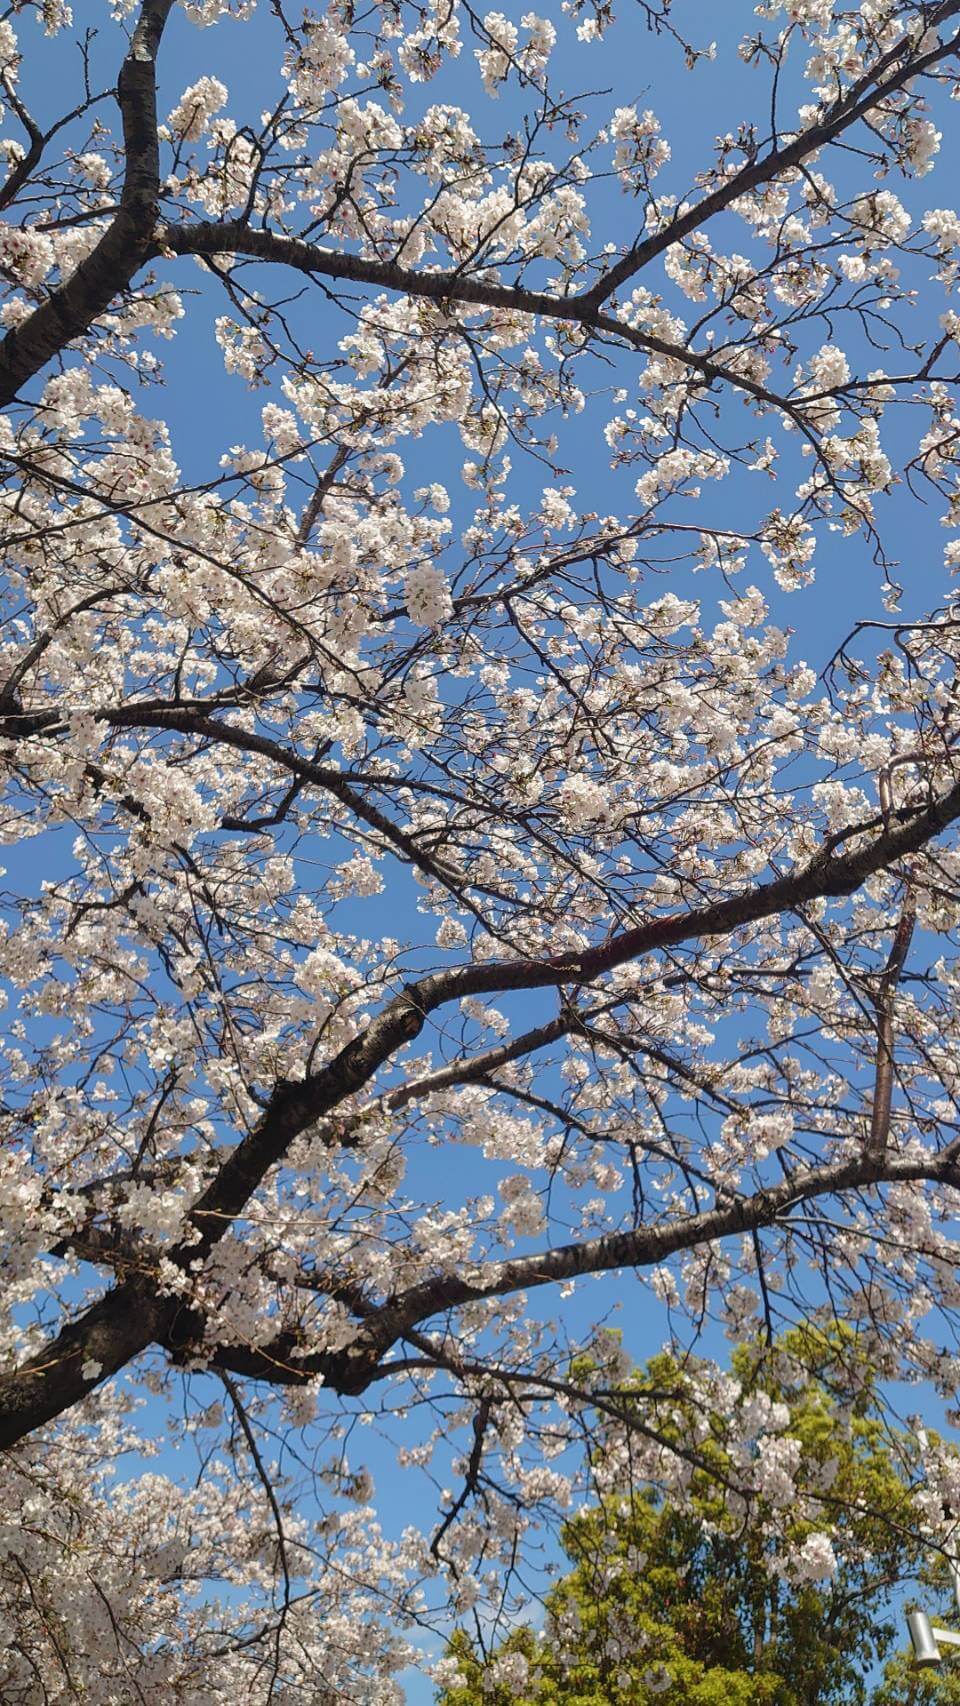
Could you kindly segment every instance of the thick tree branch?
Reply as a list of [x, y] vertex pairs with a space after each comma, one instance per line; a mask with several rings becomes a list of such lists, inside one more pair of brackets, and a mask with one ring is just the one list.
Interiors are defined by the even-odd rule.
[[[277, 1085], [258, 1124], [226, 1157], [191, 1214], [193, 1231], [170, 1256], [182, 1265], [202, 1259], [221, 1240], [271, 1168], [281, 1161], [294, 1139], [354, 1096], [399, 1049], [418, 1035], [428, 1015], [447, 1003], [470, 995], [587, 983], [642, 955], [699, 938], [721, 936], [750, 923], [794, 910], [814, 899], [850, 895], [873, 874], [916, 852], [960, 816], [960, 782], [902, 822], [855, 826], [829, 840], [804, 867], [702, 907], [649, 920], [593, 948], [540, 959], [522, 958], [466, 965], [429, 975], [406, 987], [330, 1063], [303, 1081]], [[385, 1311], [347, 1353], [354, 1372], [327, 1369], [329, 1379], [345, 1391], [369, 1379], [383, 1351], [406, 1326], [462, 1301], [603, 1268], [638, 1265], [695, 1242], [768, 1223], [799, 1190], [798, 1199], [827, 1190], [856, 1188], [888, 1176], [866, 1157], [857, 1164], [812, 1174], [803, 1186], [788, 1185], [665, 1229], [584, 1242], [519, 1263], [499, 1263], [476, 1281], [445, 1277], [413, 1290]], [[0, 1444], [9, 1444], [68, 1407], [153, 1341], [170, 1342], [172, 1308], [125, 1280], [20, 1370], [0, 1378]], [[246, 734], [211, 720], [204, 737], [243, 746]], [[136, 706], [117, 717], [118, 726], [136, 726]], [[164, 717], [145, 709], [147, 724], [164, 726]], [[845, 854], [836, 850], [856, 838], [862, 844]], [[101, 1365], [94, 1378], [82, 1373], [93, 1364]]]
[[[581, 954], [470, 965], [432, 974], [407, 987], [324, 1068], [302, 1081], [277, 1086], [259, 1123], [229, 1154], [191, 1212], [194, 1233], [170, 1255], [182, 1264], [204, 1258], [221, 1240], [272, 1166], [280, 1162], [293, 1140], [358, 1091], [397, 1050], [418, 1035], [428, 1015], [447, 1002], [468, 995], [587, 982], [643, 954], [691, 939], [720, 935], [819, 898], [849, 895], [876, 872], [917, 850], [960, 816], [959, 783], [905, 823], [866, 838], [864, 847], [834, 857], [835, 838], [800, 870], [711, 905], [647, 922]], [[934, 1164], [896, 1164], [887, 1170], [866, 1157], [860, 1161], [826, 1169], [658, 1231], [643, 1231], [587, 1241], [518, 1262], [494, 1264], [477, 1280], [446, 1276], [414, 1288], [382, 1312], [345, 1354], [358, 1372], [337, 1377], [328, 1359], [322, 1372], [344, 1391], [368, 1379], [384, 1350], [409, 1326], [460, 1303], [594, 1271], [657, 1262], [678, 1249], [771, 1223], [790, 1201], [894, 1179], [944, 1177]], [[157, 1305], [130, 1321], [127, 1284], [111, 1293], [20, 1371], [0, 1378], [0, 1445], [10, 1443], [81, 1398], [95, 1381], [82, 1381], [80, 1363], [94, 1357], [109, 1375], [156, 1337], [169, 1333], [169, 1313]]]
[[382, 1359], [397, 1342], [434, 1317], [471, 1303], [563, 1282], [587, 1274], [658, 1266], [672, 1255], [773, 1226], [801, 1203], [887, 1184], [928, 1182], [960, 1188], [954, 1162], [941, 1156], [876, 1163], [864, 1157], [817, 1169], [720, 1206], [656, 1227], [606, 1235], [553, 1248], [512, 1260], [476, 1264], [474, 1270], [433, 1276], [382, 1305], [354, 1306], [363, 1318], [352, 1342], [337, 1352], [304, 1353], [302, 1339], [286, 1333], [267, 1345], [254, 1347], [220, 1345], [209, 1354], [215, 1366], [280, 1386], [300, 1386], [319, 1376], [335, 1391], [356, 1394], [393, 1371]]
[[162, 1337], [162, 1324], [171, 1312], [170, 1299], [158, 1299], [143, 1281], [130, 1279], [116, 1286], [76, 1319], [70, 1322], [34, 1356], [13, 1371], [0, 1373], [0, 1448], [7, 1448], [79, 1402], [90, 1391], [123, 1368], [155, 1339]]
[[875, 1003], [877, 1030], [874, 1087], [870, 1127], [865, 1151], [873, 1162], [882, 1158], [888, 1144], [895, 1068], [894, 1046], [895, 1042], [894, 1012], [897, 989], [915, 929], [916, 915], [916, 899], [913, 889], [908, 887], [886, 966], [880, 978]]
[[194, 1209], [194, 1221], [200, 1232], [200, 1246], [193, 1249], [194, 1257], [213, 1247], [269, 1169], [280, 1160], [293, 1139], [363, 1087], [398, 1048], [418, 1035], [428, 1015], [447, 1002], [474, 995], [588, 982], [642, 955], [697, 938], [724, 935], [747, 924], [785, 912], [814, 899], [849, 895], [876, 872], [917, 850], [960, 816], [960, 782], [901, 826], [885, 827], [857, 850], [835, 857], [830, 843], [801, 869], [708, 906], [648, 921], [592, 949], [539, 959], [519, 958], [467, 965], [431, 974], [404, 988], [365, 1029], [326, 1066], [303, 1081], [283, 1084], [277, 1087], [260, 1122], [229, 1156]]
[[704, 907], [651, 920], [581, 953], [567, 953], [542, 959], [519, 958], [467, 965], [431, 974], [405, 987], [330, 1063], [301, 1082], [282, 1083], [275, 1090], [259, 1123], [230, 1154], [192, 1212], [198, 1240], [183, 1246], [184, 1259], [196, 1259], [214, 1247], [272, 1166], [278, 1163], [295, 1138], [357, 1092], [396, 1051], [419, 1034], [428, 1015], [447, 1003], [467, 996], [588, 982], [642, 955], [697, 938], [724, 935], [747, 924], [789, 911], [810, 900], [851, 894], [872, 875], [918, 849], [960, 816], [960, 782], [901, 826], [885, 827], [856, 850], [836, 857], [830, 842], [801, 869]]
[[790, 400], [711, 357], [629, 325], [612, 315], [607, 315], [587, 297], [559, 296], [464, 275], [456, 270], [415, 270], [391, 261], [373, 260], [263, 229], [254, 229], [239, 221], [161, 226], [156, 253], [203, 255], [228, 252], [253, 259], [287, 265], [307, 275], [368, 284], [380, 289], [443, 304], [457, 303], [495, 308], [575, 325], [615, 338], [645, 353], [665, 357], [698, 374], [707, 386], [721, 380], [767, 406], [781, 410], [799, 425], [803, 423], [800, 410]]
[[814, 1198], [862, 1189], [883, 1182], [906, 1182], [940, 1177], [936, 1160], [893, 1162], [884, 1170], [860, 1158], [813, 1170], [799, 1178], [791, 1177], [751, 1195], [656, 1227], [603, 1235], [508, 1261], [479, 1264], [474, 1271], [440, 1275], [415, 1285], [373, 1314], [358, 1336], [359, 1343], [390, 1345], [407, 1330], [444, 1311], [469, 1303], [564, 1281], [589, 1273], [655, 1266], [679, 1252], [773, 1225], [796, 1205]]
[[152, 237], [159, 195], [159, 152], [156, 104], [156, 55], [173, 0], [144, 0], [127, 56], [121, 69], [117, 92], [122, 118], [125, 153], [125, 177], [118, 211], [96, 246], [68, 279], [52, 292], [47, 300], [0, 341], [0, 407], [10, 404], [23, 386], [72, 341], [82, 335], [129, 283], [144, 262]]

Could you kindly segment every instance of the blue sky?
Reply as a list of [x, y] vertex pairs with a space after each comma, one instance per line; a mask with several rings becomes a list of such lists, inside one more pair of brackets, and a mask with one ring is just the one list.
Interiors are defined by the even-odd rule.
[[[655, 109], [673, 151], [659, 186], [680, 196], [689, 192], [695, 173], [709, 162], [713, 139], [750, 115], [762, 126], [766, 117], [764, 76], [746, 67], [736, 54], [736, 40], [755, 23], [751, 5], [680, 2], [676, 21], [698, 42], [718, 34], [718, 64], [687, 71], [675, 44], [646, 30], [639, 9], [624, 12], [608, 43], [586, 48], [576, 43], [570, 25], [562, 25], [552, 78], [570, 92], [615, 89], [615, 100], [601, 93], [592, 104], [599, 124], [613, 105], [635, 103]], [[250, 394], [241, 380], [227, 375], [212, 334], [213, 317], [224, 310], [223, 298], [192, 262], [162, 268], [188, 296], [187, 314], [172, 345], [160, 347], [167, 380], [141, 406], [169, 419], [175, 452], [188, 479], [210, 477], [216, 456], [236, 441], [259, 442], [259, 413], [268, 393]], [[253, 22], [241, 25], [227, 20], [201, 33], [177, 9], [164, 42], [161, 64], [160, 114], [171, 110], [184, 87], [206, 72], [220, 76], [231, 92], [226, 111], [240, 123], [254, 122], [280, 91], [277, 23], [263, 0]], [[821, 669], [848, 627], [862, 615], [883, 616], [878, 572], [863, 544], [838, 538], [820, 551], [818, 582], [810, 591], [789, 601], [762, 579], [762, 563], [752, 563], [742, 580], [755, 580], [772, 600], [774, 619], [797, 630], [793, 651]], [[604, 1315], [622, 1329], [628, 1350], [639, 1360], [661, 1345], [665, 1328], [663, 1312], [642, 1280], [627, 1275], [586, 1282], [562, 1311], [572, 1334]], [[924, 520], [902, 491], [883, 501], [886, 542], [902, 563], [908, 613], [938, 602], [946, 584], [941, 562], [942, 535], [932, 512]], [[575, 486], [584, 509], [630, 511], [630, 475], [612, 473], [596, 433], [606, 411], [602, 402], [566, 427], [561, 480]], [[23, 85], [40, 123], [57, 115], [66, 96], [73, 101], [76, 50], [66, 38], [53, 50], [26, 57]], [[455, 515], [467, 515], [469, 496], [458, 482], [463, 450], [452, 431], [436, 429], [405, 451], [411, 488], [429, 479], [446, 479], [455, 495]], [[378, 1500], [385, 1526], [400, 1529], [410, 1518], [410, 1490], [393, 1466], [391, 1449], [371, 1426], [364, 1434], [364, 1451], [378, 1483]], [[934, 179], [897, 189], [908, 206], [950, 202], [960, 160], [960, 114], [955, 106]], [[308, 288], [300, 312], [316, 348], [350, 328], [319, 290]], [[368, 934], [374, 921], [400, 936], [405, 906], [415, 936], [414, 889], [404, 881], [389, 890], [378, 912], [365, 903], [362, 928]], [[459, 66], [440, 91], [431, 85], [420, 92], [424, 106], [438, 98], [475, 106], [479, 81], [469, 42]], [[631, 232], [632, 203], [610, 183], [599, 190], [597, 230], [618, 239]], [[462, 1149], [455, 1159], [457, 1193], [490, 1190], [500, 1168]], [[742, 498], [736, 481], [701, 500], [714, 524], [735, 524]], [[117, 32], [105, 28], [93, 45], [94, 83], [108, 84], [116, 75]], [[445, 1158], [425, 1149], [410, 1171], [407, 1189], [431, 1197]], [[728, 590], [704, 575], [662, 583], [715, 609]], [[506, 94], [497, 105], [483, 104], [483, 134], [505, 133], [517, 116], [514, 98]], [[552, 479], [533, 463], [518, 466], [514, 489], [519, 501]], [[547, 1010], [535, 997], [502, 1005], [532, 1024]], [[433, 1693], [423, 1679], [409, 1679], [410, 1706], [424, 1706]], [[77, 0], [77, 24], [101, 21], [93, 0]], [[726, 1350], [719, 1333], [708, 1329], [702, 1348], [723, 1358]], [[27, 880], [26, 864], [8, 859], [13, 879]], [[534, 1305], [548, 1317], [559, 1304], [549, 1295]], [[740, 403], [727, 403], [724, 420], [735, 422]], [[55, 871], [59, 851], [50, 846], [46, 874]], [[921, 1408], [919, 1397], [911, 1392], [906, 1408]], [[561, 24], [557, 8], [542, 7]]]

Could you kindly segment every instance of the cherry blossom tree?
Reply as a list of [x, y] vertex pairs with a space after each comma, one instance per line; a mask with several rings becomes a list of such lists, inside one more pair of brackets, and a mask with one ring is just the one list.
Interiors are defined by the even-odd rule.
[[[718, 1323], [733, 1339], [842, 1318], [851, 1329], [850, 1404], [861, 1367], [929, 1387], [950, 1410], [959, 1376], [953, 1219], [960, 1200], [958, 618], [945, 583], [960, 562], [959, 216], [934, 169], [957, 135], [960, 0], [776, 0], [711, 8], [672, 0], [568, 0], [550, 16], [475, 11], [467, 0], [297, 6], [270, 0], [14, 0], [0, 19], [4, 181], [0, 193], [0, 462], [4, 540], [0, 710], [5, 846], [0, 1440], [6, 1450], [0, 1561], [4, 1701], [393, 1701], [419, 1625], [503, 1616], [527, 1588], [538, 1524], [589, 1493], [591, 1421], [620, 1434], [635, 1477], [682, 1504], [703, 1443], [621, 1398], [629, 1357], [589, 1324], [619, 1293], [643, 1305], [676, 1354]], [[691, 175], [671, 154], [656, 108], [668, 86], [692, 107], [735, 69], [741, 98]], [[770, 1536], [778, 1568], [831, 1567], [830, 1506], [799, 1474], [788, 1489], [795, 1530]], [[391, 1438], [410, 1487], [405, 1526], [379, 1524], [361, 1422]], [[683, 1383], [684, 1414], [749, 1409], [703, 1344]], [[930, 1446], [921, 1503], [932, 1543], [948, 1544], [957, 1463]], [[753, 1415], [734, 1464], [747, 1502], [776, 1446]], [[221, 58], [243, 38], [266, 95], [232, 98]]]

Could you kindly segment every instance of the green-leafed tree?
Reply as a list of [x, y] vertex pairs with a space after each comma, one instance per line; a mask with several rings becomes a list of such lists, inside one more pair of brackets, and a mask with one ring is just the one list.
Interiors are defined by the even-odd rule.
[[[946, 1651], [942, 1665], [934, 1669], [919, 1669], [909, 1651], [899, 1652], [885, 1664], [882, 1681], [870, 1696], [870, 1706], [960, 1706], [960, 1650]], [[938, 1620], [956, 1629], [960, 1629], [960, 1617], [949, 1576], [943, 1561], [934, 1552], [919, 1573], [921, 1587], [920, 1604]]]
[[871, 1706], [960, 1706], [960, 1665], [954, 1661], [952, 1669], [949, 1662], [937, 1670], [922, 1670], [917, 1668], [909, 1655], [899, 1654], [885, 1666], [883, 1682], [870, 1697]]
[[[562, 1542], [572, 1568], [550, 1593], [542, 1633], [523, 1626], [484, 1654], [464, 1630], [455, 1635], [447, 1656], [440, 1706], [664, 1706], [904, 1706], [960, 1706], [960, 1675], [914, 1673], [903, 1658], [891, 1661], [878, 1694], [868, 1680], [900, 1641], [898, 1588], [923, 1568], [918, 1445], [911, 1436], [893, 1434], [880, 1418], [873, 1372], [857, 1354], [853, 1334], [839, 1329], [817, 1345], [812, 1334], [788, 1335], [772, 1357], [745, 1346], [734, 1355], [735, 1401], [706, 1414], [689, 1399], [689, 1370], [660, 1355], [623, 1383], [621, 1446], [611, 1453], [622, 1470], [631, 1406], [648, 1418], [652, 1392], [677, 1395], [659, 1414], [665, 1446], [687, 1456], [691, 1472], [686, 1500], [667, 1502], [651, 1488], [612, 1484], [598, 1458], [598, 1503], [566, 1524]], [[731, 1489], [747, 1454], [755, 1496], [746, 1502]], [[944, 1606], [944, 1582], [932, 1573], [929, 1604]]]

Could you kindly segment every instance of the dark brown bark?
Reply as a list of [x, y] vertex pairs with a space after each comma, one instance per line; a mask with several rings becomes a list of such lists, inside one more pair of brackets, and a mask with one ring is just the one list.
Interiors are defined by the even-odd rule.
[[426, 1321], [469, 1303], [562, 1282], [586, 1274], [653, 1267], [677, 1253], [770, 1227], [788, 1216], [793, 1207], [821, 1197], [873, 1189], [885, 1183], [932, 1182], [960, 1189], [955, 1160], [932, 1156], [927, 1160], [893, 1161], [887, 1167], [865, 1158], [817, 1169], [798, 1180], [783, 1180], [779, 1185], [663, 1226], [613, 1234], [556, 1247], [513, 1260], [480, 1264], [470, 1278], [451, 1273], [430, 1278], [380, 1306], [355, 1307], [359, 1323], [354, 1341], [339, 1352], [304, 1354], [301, 1342], [288, 1333], [259, 1348], [223, 1345], [208, 1353], [214, 1365], [276, 1385], [302, 1385], [319, 1374], [335, 1392], [357, 1394], [390, 1371], [382, 1360], [387, 1352]]
[[[719, 380], [796, 417], [794, 405], [710, 357], [626, 326], [601, 308], [605, 299], [651, 260], [752, 188], [770, 181], [840, 135], [910, 79], [957, 53], [960, 36], [913, 56], [901, 42], [810, 131], [752, 163], [660, 234], [633, 248], [584, 296], [553, 296], [451, 271], [416, 271], [393, 262], [351, 255], [235, 221], [158, 228], [159, 158], [156, 123], [156, 57], [172, 0], [144, 0], [118, 86], [127, 166], [119, 209], [91, 254], [38, 309], [0, 341], [0, 407], [9, 404], [30, 380], [88, 330], [153, 256], [228, 253], [434, 301], [503, 308], [574, 325], [684, 364], [707, 386]], [[960, 816], [960, 782], [921, 810], [860, 826], [832, 839], [802, 868], [699, 908], [651, 919], [584, 952], [467, 965], [420, 979], [403, 990], [327, 1066], [302, 1081], [277, 1084], [257, 1125], [226, 1156], [192, 1213], [192, 1237], [171, 1254], [183, 1266], [210, 1253], [297, 1136], [332, 1115], [419, 1033], [428, 1015], [462, 996], [589, 983], [638, 956], [694, 940], [723, 935], [822, 898], [850, 895], [871, 876], [919, 850]], [[215, 1366], [265, 1379], [295, 1382], [319, 1371], [337, 1391], [359, 1391], [382, 1371], [382, 1355], [409, 1329], [465, 1302], [611, 1268], [645, 1266], [680, 1250], [775, 1224], [795, 1202], [909, 1179], [955, 1184], [955, 1159], [949, 1151], [924, 1163], [891, 1161], [873, 1144], [862, 1157], [657, 1228], [599, 1238], [482, 1268], [471, 1278], [440, 1275], [375, 1308], [357, 1305], [357, 1337], [343, 1353], [299, 1359], [291, 1336], [256, 1351], [228, 1345], [207, 1353]], [[115, 1287], [62, 1330], [20, 1368], [0, 1375], [0, 1445], [8, 1446], [55, 1418], [154, 1342], [180, 1358], [199, 1342], [204, 1323], [154, 1288], [148, 1255], [135, 1275], [118, 1255]], [[308, 784], [325, 788], [442, 882], [446, 874], [340, 776], [271, 741], [196, 710], [133, 705], [101, 714], [113, 727], [161, 728], [259, 754]], [[0, 728], [7, 736], [39, 734], [59, 721], [60, 712], [23, 713], [18, 703], [0, 701]], [[960, 0], [930, 7], [930, 29], [960, 13]], [[564, 1019], [525, 1040], [530, 1049], [567, 1029]], [[892, 955], [883, 994], [888, 1012], [899, 964]], [[485, 1057], [513, 1058], [514, 1043]], [[403, 1088], [392, 1093], [393, 1107], [410, 1098]], [[887, 1105], [880, 1084], [875, 1122]], [[854, 835], [860, 844], [851, 853], [839, 850]], [[469, 1077], [469, 1064], [457, 1068], [460, 1082]]]
[[87, 330], [129, 284], [142, 265], [151, 245], [159, 194], [159, 153], [156, 106], [156, 55], [173, 0], [144, 0], [129, 52], [121, 69], [117, 92], [122, 118], [125, 153], [125, 179], [119, 208], [105, 234], [78, 268], [37, 310], [0, 340], [0, 407], [11, 403], [24, 385]]
[[628, 326], [585, 296], [557, 296], [489, 281], [452, 270], [417, 271], [392, 261], [372, 260], [234, 221], [161, 227], [157, 238], [162, 249], [180, 255], [210, 255], [224, 252], [291, 267], [303, 273], [359, 283], [442, 304], [453, 302], [511, 310], [578, 326], [617, 339], [645, 353], [666, 357], [697, 373], [708, 386], [719, 380], [799, 420], [795, 406], [787, 399], [703, 353]]
[[[229, 1154], [192, 1212], [194, 1237], [171, 1254], [182, 1265], [204, 1257], [225, 1236], [270, 1169], [282, 1160], [292, 1141], [365, 1086], [384, 1063], [419, 1033], [428, 1014], [465, 995], [587, 982], [641, 954], [694, 939], [726, 934], [742, 925], [789, 911], [816, 898], [849, 895], [876, 872], [917, 851], [960, 815], [960, 783], [903, 824], [859, 831], [866, 844], [851, 853], [836, 855], [837, 836], [797, 871], [708, 906], [648, 922], [582, 954], [471, 965], [428, 976], [408, 986], [324, 1068], [301, 1082], [278, 1084], [258, 1125]], [[953, 1180], [955, 1160], [949, 1156], [923, 1164], [894, 1162], [887, 1168], [869, 1158], [830, 1168], [662, 1228], [589, 1240], [519, 1261], [492, 1264], [487, 1278], [476, 1281], [444, 1276], [427, 1282], [370, 1314], [354, 1342], [336, 1357], [313, 1358], [299, 1365], [306, 1372], [322, 1372], [339, 1391], [361, 1390], [374, 1377], [381, 1357], [405, 1329], [473, 1298], [498, 1295], [591, 1272], [657, 1263], [676, 1251], [771, 1224], [790, 1202], [900, 1179]], [[101, 1362], [105, 1379], [154, 1340], [175, 1349], [177, 1312], [167, 1300], [150, 1299], [142, 1284], [124, 1281], [19, 1371], [0, 1378], [0, 1444], [12, 1444], [79, 1400], [97, 1381], [82, 1379], [81, 1366], [87, 1358]], [[224, 1366], [239, 1372], [240, 1349], [227, 1347], [220, 1353]], [[267, 1378], [272, 1355], [264, 1351], [256, 1359]], [[293, 1347], [286, 1342], [273, 1361], [279, 1368]], [[190, 1317], [184, 1313], [179, 1328], [190, 1338]]]
[[[159, 1301], [144, 1282], [129, 1279], [114, 1287], [77, 1319], [67, 1324], [39, 1353], [13, 1371], [0, 1374], [0, 1449], [9, 1447], [75, 1405], [95, 1387], [124, 1367], [161, 1334], [161, 1324], [170, 1307], [168, 1300]], [[100, 1365], [97, 1374], [83, 1372], [90, 1363]]]
[[795, 1205], [820, 1197], [867, 1189], [881, 1183], [920, 1181], [955, 1182], [954, 1164], [943, 1166], [932, 1156], [929, 1161], [892, 1162], [886, 1170], [865, 1158], [817, 1169], [798, 1179], [785, 1179], [778, 1185], [696, 1215], [684, 1217], [663, 1226], [607, 1235], [558, 1247], [515, 1260], [486, 1263], [471, 1278], [452, 1273], [425, 1280], [373, 1312], [359, 1329], [354, 1343], [342, 1355], [353, 1359], [356, 1385], [347, 1384], [344, 1390], [363, 1390], [381, 1357], [404, 1333], [435, 1316], [473, 1302], [562, 1282], [586, 1274], [655, 1266], [677, 1253], [771, 1226]]
[[886, 966], [880, 978], [875, 1003], [877, 1034], [874, 1087], [870, 1126], [866, 1144], [866, 1153], [873, 1162], [882, 1158], [888, 1146], [895, 1072], [895, 1036], [894, 1013], [897, 989], [913, 936], [916, 922], [916, 898], [912, 889], [908, 887]]

